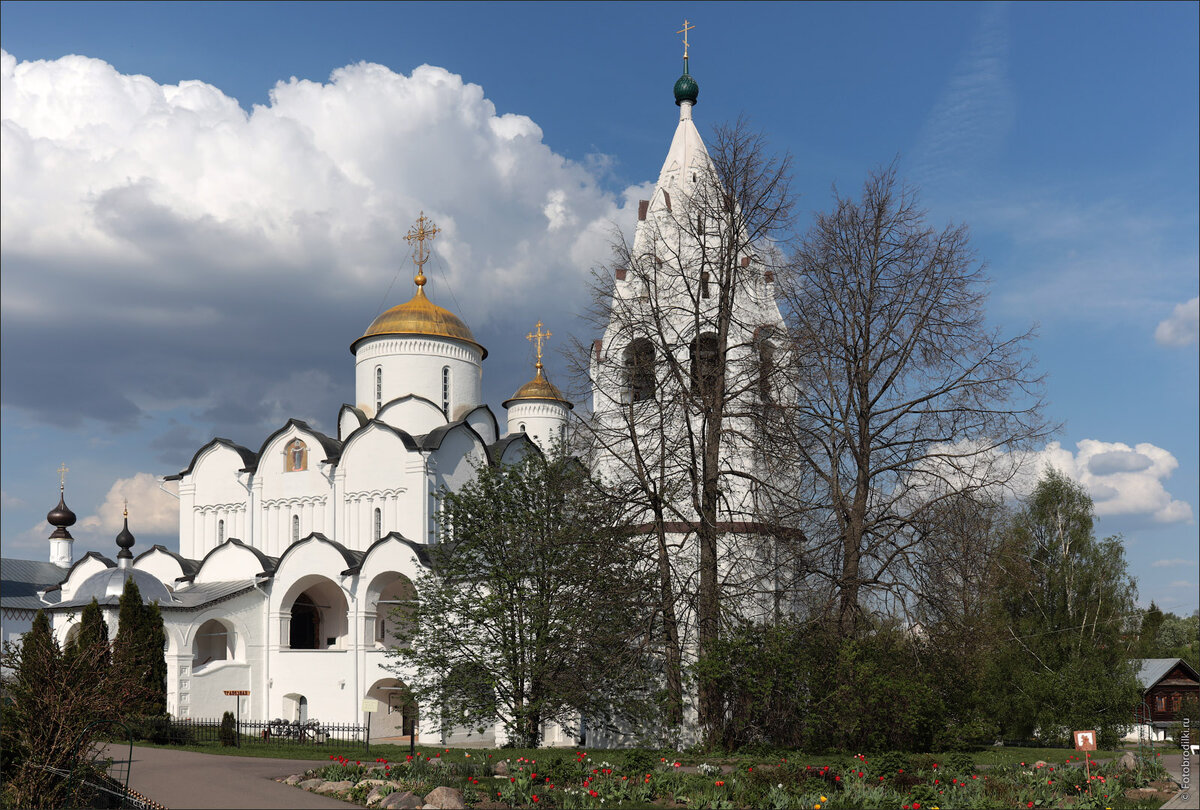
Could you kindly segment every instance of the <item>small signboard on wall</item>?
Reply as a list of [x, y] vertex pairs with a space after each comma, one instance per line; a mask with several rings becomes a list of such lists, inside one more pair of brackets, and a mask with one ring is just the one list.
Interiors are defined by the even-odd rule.
[[1092, 751], [1097, 750], [1096, 733], [1094, 730], [1082, 730], [1073, 732], [1074, 735], [1075, 749], [1079, 751]]

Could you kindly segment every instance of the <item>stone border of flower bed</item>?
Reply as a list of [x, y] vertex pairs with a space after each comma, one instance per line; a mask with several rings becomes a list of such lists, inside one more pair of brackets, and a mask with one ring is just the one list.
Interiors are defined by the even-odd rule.
[[[463, 794], [456, 789], [443, 786], [436, 787], [423, 797], [404, 789], [403, 783], [397, 780], [371, 777], [360, 780], [356, 783], [349, 780], [331, 781], [315, 776], [318, 769], [312, 769], [302, 773], [279, 778], [275, 781], [309, 791], [356, 803], [364, 801], [350, 795], [352, 790], [360, 789], [364, 785], [372, 788], [364, 797], [366, 806], [386, 810], [466, 810]], [[385, 769], [382, 765], [369, 765], [367, 769], [383, 774]]]

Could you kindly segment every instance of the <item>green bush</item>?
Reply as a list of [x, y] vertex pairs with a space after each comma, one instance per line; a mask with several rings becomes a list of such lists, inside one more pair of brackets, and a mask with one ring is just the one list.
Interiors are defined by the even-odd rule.
[[908, 755], [902, 752], [891, 750], [867, 758], [870, 774], [875, 777], [883, 776], [888, 778], [896, 776], [900, 770], [908, 768]]
[[975, 766], [974, 757], [964, 752], [956, 751], [943, 754], [942, 758], [939, 762], [940, 766], [950, 773], [963, 776], [968, 776], [975, 772]]
[[627, 775], [642, 775], [653, 772], [661, 762], [661, 756], [658, 752], [645, 749], [636, 748], [625, 751], [623, 772]]
[[237, 737], [236, 720], [233, 713], [229, 711], [225, 711], [222, 717], [218, 735], [218, 737], [222, 745], [228, 747], [235, 746], [238, 741]]

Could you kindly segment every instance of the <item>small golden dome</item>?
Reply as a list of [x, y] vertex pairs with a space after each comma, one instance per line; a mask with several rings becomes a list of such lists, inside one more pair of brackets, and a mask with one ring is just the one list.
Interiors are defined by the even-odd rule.
[[551, 400], [560, 402], [573, 409], [572, 405], [553, 384], [549, 382], [543, 374], [540, 362], [539, 362], [535, 378], [518, 389], [511, 398], [502, 404], [507, 409], [511, 403], [521, 400]]
[[476, 341], [472, 333], [463, 321], [451, 312], [433, 303], [425, 294], [423, 287], [424, 277], [420, 276], [417, 291], [410, 301], [391, 308], [377, 317], [362, 336], [351, 345], [352, 353], [362, 340], [381, 335], [427, 335], [455, 339], [469, 343], [480, 349], [483, 358], [487, 358], [487, 350]]

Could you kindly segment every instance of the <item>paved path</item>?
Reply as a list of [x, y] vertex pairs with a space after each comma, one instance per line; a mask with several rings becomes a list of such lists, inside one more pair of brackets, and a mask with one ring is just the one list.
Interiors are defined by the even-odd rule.
[[[1175, 810], [1175, 808], [1200, 808], [1200, 793], [1197, 789], [1198, 785], [1195, 770], [1198, 763], [1195, 756], [1190, 758], [1189, 766], [1188, 785], [1162, 806], [1163, 810]], [[1182, 771], [1183, 759], [1183, 753], [1164, 754], [1161, 759], [1164, 766], [1174, 781], [1182, 786], [1184, 784]]]
[[[134, 746], [129, 787], [172, 810], [196, 808], [348, 808], [358, 806], [275, 782], [275, 778], [326, 765], [328, 760], [314, 761], [226, 756], [158, 748], [147, 748]], [[122, 761], [128, 750], [125, 746], [110, 746], [107, 755]]]

